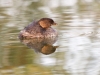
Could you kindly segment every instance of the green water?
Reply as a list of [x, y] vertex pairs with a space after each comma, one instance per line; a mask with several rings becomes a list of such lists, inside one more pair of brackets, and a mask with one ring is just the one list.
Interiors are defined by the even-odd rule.
[[[100, 1], [98, 0], [10, 0], [4, 1], [6, 0], [0, 0], [0, 75], [100, 75], [100, 25]], [[18, 35], [20, 31], [21, 30], [30, 23], [34, 20], [39, 19], [44, 17], [48, 17], [54, 19], [58, 24], [59, 25], [52, 27], [58, 31], [59, 36], [57, 40], [53, 45], [49, 45], [49, 48], [56, 46], [58, 47], [50, 54], [48, 55], [43, 54], [40, 52], [38, 52], [32, 48], [31, 48], [24, 44], [18, 39]], [[36, 42], [35, 45], [39, 47], [39, 46], [43, 44], [40, 44]], [[49, 42], [51, 41], [50, 39]], [[26, 42], [28, 41], [23, 41]]]

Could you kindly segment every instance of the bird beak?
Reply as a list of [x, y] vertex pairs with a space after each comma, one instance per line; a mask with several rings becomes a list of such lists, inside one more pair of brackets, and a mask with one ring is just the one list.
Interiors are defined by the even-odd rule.
[[57, 25], [57, 23], [53, 23], [53, 25]]

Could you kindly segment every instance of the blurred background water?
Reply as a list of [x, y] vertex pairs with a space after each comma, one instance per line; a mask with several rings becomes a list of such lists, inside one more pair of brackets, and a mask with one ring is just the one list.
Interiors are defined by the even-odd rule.
[[[0, 75], [100, 75], [100, 25], [100, 0], [0, 0]], [[29, 48], [21, 43], [17, 37], [20, 31], [21, 30], [31, 22], [36, 19], [39, 19], [43, 17], [48, 17], [53, 19], [59, 24], [56, 26], [52, 28], [54, 28], [58, 31], [59, 35], [59, 37], [55, 44], [55, 45], [59, 46], [54, 53], [53, 53], [49, 55], [45, 55], [41, 53], [35, 53], [34, 50]]]

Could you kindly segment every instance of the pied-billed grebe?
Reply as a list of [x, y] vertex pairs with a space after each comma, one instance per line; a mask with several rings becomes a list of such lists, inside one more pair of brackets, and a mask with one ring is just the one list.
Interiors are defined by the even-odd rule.
[[19, 37], [28, 38], [39, 38], [37, 37], [44, 38], [53, 37], [57, 36], [57, 32], [50, 26], [55, 25], [57, 24], [51, 19], [49, 18], [43, 18], [37, 21], [34, 21], [30, 24], [27, 26], [20, 32]]

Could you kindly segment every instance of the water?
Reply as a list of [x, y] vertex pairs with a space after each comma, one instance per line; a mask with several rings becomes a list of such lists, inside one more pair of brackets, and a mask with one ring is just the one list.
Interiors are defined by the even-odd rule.
[[[10, 0], [4, 1], [6, 0], [0, 0], [0, 50], [0, 75], [99, 75], [100, 73], [100, 45], [100, 18], [99, 13], [100, 15], [100, 8], [99, 10], [100, 5], [100, 1], [98, 0], [60, 0], [49, 0], [51, 1], [45, 0], [15, 0]], [[57, 40], [54, 44], [52, 43], [53, 44], [45, 47], [50, 48], [54, 48], [56, 45], [56, 49], [48, 55], [43, 54], [40, 52], [36, 52], [34, 49], [27, 47], [27, 44], [21, 43], [17, 36], [22, 29], [31, 22], [36, 19], [39, 19], [43, 17], [49, 17], [55, 20], [58, 24], [59, 25], [52, 27], [54, 28], [58, 31], [59, 35], [58, 39]]]

